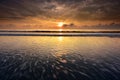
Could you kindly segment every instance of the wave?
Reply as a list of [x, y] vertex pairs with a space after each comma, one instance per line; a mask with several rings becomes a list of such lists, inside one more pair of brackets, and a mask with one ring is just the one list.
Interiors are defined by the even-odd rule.
[[103, 36], [116, 37], [120, 37], [120, 33], [3, 33], [1, 34], [0, 32], [0, 36]]
[[0, 30], [0, 36], [104, 36], [117, 37], [115, 36], [120, 37], [120, 31], [113, 31], [111, 30], [107, 31], [109, 30], [104, 31], [106, 30], [102, 31], [104, 30], [94, 31], [79, 31], [81, 30], [75, 31], [70, 30], [64, 31], [66, 30], [61, 31], [49, 30], [33, 30], [29, 31], [31, 30], [25, 30], [27, 31], [23, 30], [19, 31], [21, 30]]

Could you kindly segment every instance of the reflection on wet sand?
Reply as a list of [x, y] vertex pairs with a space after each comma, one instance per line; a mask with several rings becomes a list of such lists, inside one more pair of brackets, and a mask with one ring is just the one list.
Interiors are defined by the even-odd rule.
[[41, 36], [43, 37], [37, 36], [38, 37], [34, 36], [35, 37], [29, 36], [28, 37], [22, 36], [0, 36], [0, 80], [118, 80], [120, 79], [119, 74], [120, 76], [120, 48], [119, 50], [120, 44], [120, 38], [118, 37], [114, 38], [106, 37], [62, 37], [64, 36], [58, 37], [53, 37]]

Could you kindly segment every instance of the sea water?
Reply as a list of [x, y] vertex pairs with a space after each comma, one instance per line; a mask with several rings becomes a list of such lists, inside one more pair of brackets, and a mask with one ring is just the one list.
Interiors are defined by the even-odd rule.
[[101, 36], [103, 37], [97, 36], [19, 36], [15, 35], [17, 36], [0, 36], [0, 80], [120, 80], [120, 37], [118, 36], [111, 37], [109, 36]]

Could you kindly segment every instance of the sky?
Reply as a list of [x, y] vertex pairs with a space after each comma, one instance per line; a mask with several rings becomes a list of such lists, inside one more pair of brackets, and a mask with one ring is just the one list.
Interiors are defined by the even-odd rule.
[[[62, 22], [66, 25], [71, 25], [71, 24], [78, 27], [85, 25], [94, 25], [103, 24], [120, 23], [120, 0], [0, 0], [0, 29], [3, 28], [21, 28], [25, 27], [30, 28], [57, 28], [60, 22]], [[13, 26], [15, 27], [12, 27]]]

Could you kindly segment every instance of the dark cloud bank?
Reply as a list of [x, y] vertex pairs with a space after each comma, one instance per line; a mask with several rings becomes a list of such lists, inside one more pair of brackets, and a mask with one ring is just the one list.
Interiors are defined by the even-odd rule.
[[51, 18], [58, 19], [56, 18], [65, 19], [63, 18], [71, 19], [79, 21], [92, 20], [104, 20], [111, 21], [109, 20], [119, 21], [120, 19], [120, 0], [0, 0], [0, 20], [11, 20], [11, 19], [15, 20], [24, 19], [28, 17], [38, 17], [43, 18], [44, 15], [44, 18]]

